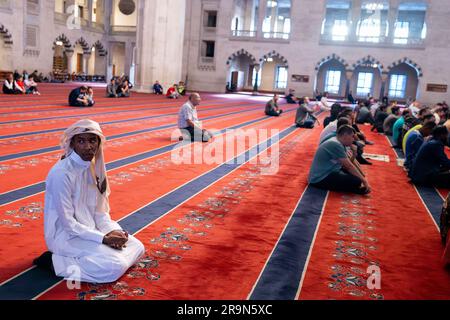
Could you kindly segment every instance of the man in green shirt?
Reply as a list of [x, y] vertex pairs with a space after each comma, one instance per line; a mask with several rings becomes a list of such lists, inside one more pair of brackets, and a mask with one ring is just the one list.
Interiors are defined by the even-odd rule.
[[315, 156], [310, 170], [309, 179], [309, 183], [313, 186], [327, 190], [341, 192], [350, 192], [360, 194], [367, 194], [372, 192], [368, 182], [364, 176], [355, 166], [350, 160], [347, 155], [346, 147], [350, 147], [354, 140], [354, 130], [351, 126], [345, 125], [338, 129], [336, 137], [328, 140], [320, 145]]

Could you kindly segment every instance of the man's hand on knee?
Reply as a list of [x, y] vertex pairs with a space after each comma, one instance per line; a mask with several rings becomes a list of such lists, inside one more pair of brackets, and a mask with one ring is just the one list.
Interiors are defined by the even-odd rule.
[[115, 249], [120, 250], [125, 247], [125, 245], [128, 241], [128, 233], [120, 230], [116, 230], [111, 232], [106, 235], [105, 236], [103, 240], [103, 244], [110, 246], [110, 247]]

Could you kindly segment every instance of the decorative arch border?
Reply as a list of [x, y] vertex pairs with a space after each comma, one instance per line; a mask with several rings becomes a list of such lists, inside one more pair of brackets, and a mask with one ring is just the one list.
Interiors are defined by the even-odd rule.
[[108, 52], [107, 51], [104, 47], [102, 43], [98, 40], [97, 40], [92, 47], [93, 48], [95, 47], [99, 54], [99, 56], [103, 57], [107, 56]]
[[402, 58], [404, 59], [400, 59], [396, 61], [389, 65], [387, 69], [389, 74], [394, 67], [395, 67], [402, 64], [406, 64], [415, 69], [418, 75], [418, 77], [423, 77], [423, 72], [421, 67], [416, 63], [412, 60], [407, 57]]
[[60, 34], [55, 40], [53, 44], [53, 50], [55, 50], [58, 41], [62, 42], [64, 47], [64, 51], [68, 53], [73, 53], [74, 50], [72, 48], [71, 42], [65, 34]]
[[375, 65], [376, 64], [381, 73], [383, 73], [384, 67], [379, 60], [378, 60], [370, 55], [367, 56], [359, 60], [354, 64], [353, 63], [352, 67], [354, 71], [357, 67], [367, 64]]
[[12, 36], [8, 29], [2, 24], [0, 24], [0, 34], [3, 39], [5, 44], [8, 45], [13, 45], [13, 41]]
[[91, 53], [91, 48], [92, 48], [83, 37], [81, 37], [75, 42], [73, 46], [74, 48], [78, 45], [80, 45], [81, 46], [83, 50], [83, 54], [88, 55], [92, 54]]
[[321, 66], [326, 63], [330, 61], [335, 60], [344, 65], [345, 69], [348, 69], [349, 65], [346, 60], [342, 58], [336, 54], [332, 54], [320, 60], [316, 65], [315, 70], [318, 71], [319, 71]]
[[244, 49], [242, 49], [234, 53], [230, 56], [228, 58], [226, 64], [229, 65], [230, 65], [233, 60], [237, 57], [241, 55], [244, 55], [250, 58], [253, 64], [255, 65], [257, 64], [257, 60], [256, 59], [253, 55], [246, 50]]
[[263, 56], [259, 61], [260, 64], [264, 62], [267, 58], [278, 58], [286, 65], [288, 65], [288, 60], [283, 56], [275, 50], [274, 50], [269, 53]]

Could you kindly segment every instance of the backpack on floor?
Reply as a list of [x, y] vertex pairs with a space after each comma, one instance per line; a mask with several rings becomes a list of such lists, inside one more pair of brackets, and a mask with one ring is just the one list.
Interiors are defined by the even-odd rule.
[[441, 238], [443, 245], [446, 245], [448, 232], [450, 228], [450, 194], [449, 194], [444, 202], [440, 218], [440, 230]]

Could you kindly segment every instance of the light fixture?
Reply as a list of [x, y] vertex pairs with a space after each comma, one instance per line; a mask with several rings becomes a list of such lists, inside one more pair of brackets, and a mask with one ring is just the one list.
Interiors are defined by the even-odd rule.
[[61, 41], [56, 41], [56, 45], [59, 46], [63, 46], [63, 42]]
[[96, 47], [92, 47], [92, 52], [95, 52], [96, 49], [94, 48]]

